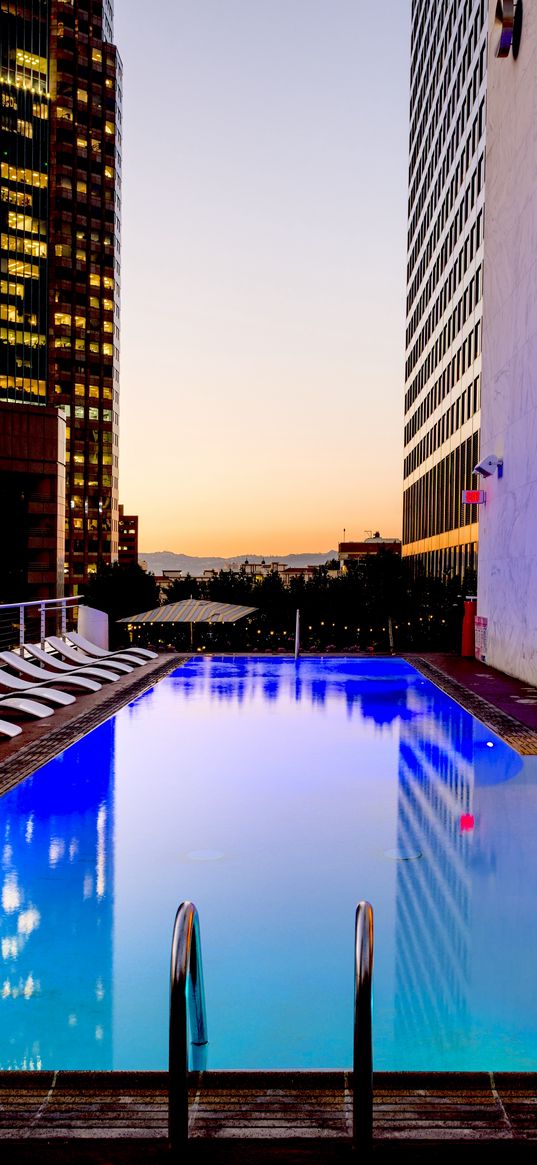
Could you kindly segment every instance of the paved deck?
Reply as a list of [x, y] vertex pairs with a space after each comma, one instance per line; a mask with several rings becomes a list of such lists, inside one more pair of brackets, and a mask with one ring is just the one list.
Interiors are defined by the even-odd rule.
[[506, 675], [477, 661], [450, 654], [429, 653], [420, 655], [404, 654], [405, 658], [442, 689], [483, 722], [521, 755], [537, 755], [537, 688]]
[[[167, 1109], [167, 1076], [163, 1073], [0, 1073], [0, 1133], [6, 1160], [17, 1162], [95, 1161], [166, 1161]], [[190, 1157], [212, 1161], [343, 1161], [351, 1158], [352, 1102], [350, 1073], [208, 1073], [193, 1082], [190, 1099]], [[510, 1162], [524, 1150], [535, 1155], [537, 1136], [537, 1074], [412, 1074], [380, 1073], [375, 1075], [373, 1156], [383, 1160], [428, 1159], [427, 1154], [457, 1156], [471, 1148], [473, 1161], [478, 1151], [503, 1150]]]

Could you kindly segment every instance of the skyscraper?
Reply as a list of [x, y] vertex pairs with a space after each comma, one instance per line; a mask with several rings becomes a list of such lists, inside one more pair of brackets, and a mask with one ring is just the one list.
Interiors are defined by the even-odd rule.
[[47, 404], [47, 271], [49, 200], [49, 126], [50, 122], [48, 2], [41, 0], [30, 9], [23, 2], [3, 4], [0, 15], [1, 175], [0, 198], [1, 202], [0, 359], [0, 397], [2, 401], [32, 404]]
[[536, 250], [537, 194], [535, 179], [537, 160], [537, 13], [535, 5], [517, 0], [516, 8], [504, 2], [497, 12], [491, 4], [487, 90], [487, 207], [484, 272], [483, 388], [481, 422], [482, 456], [498, 468], [480, 481], [486, 493], [486, 504], [481, 509], [478, 596], [478, 611], [481, 621], [481, 658], [492, 666], [537, 686], [537, 341]]
[[403, 552], [418, 568], [439, 576], [460, 575], [475, 567], [477, 546], [477, 505], [462, 506], [461, 491], [476, 486], [472, 471], [479, 454], [483, 283], [487, 45], [489, 0], [466, 0], [457, 4], [432, 4], [427, 0], [413, 0], [412, 15], [405, 394]]
[[121, 165], [121, 65], [113, 40], [113, 6], [109, 0], [8, 0], [0, 12], [1, 173], [0, 398], [13, 416], [13, 407], [22, 404], [61, 410], [66, 422], [65, 557], [67, 585], [79, 590], [100, 562], [117, 558]]

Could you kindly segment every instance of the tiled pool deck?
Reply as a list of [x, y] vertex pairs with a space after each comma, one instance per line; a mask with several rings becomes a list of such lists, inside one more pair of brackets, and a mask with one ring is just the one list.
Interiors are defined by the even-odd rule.
[[422, 655], [404, 655], [406, 659], [467, 710], [487, 725], [510, 746], [522, 755], [537, 755], [537, 688], [509, 676], [472, 659], [464, 659], [455, 655], [431, 653]]
[[[6, 1161], [64, 1162], [167, 1161], [167, 1079], [164, 1073], [67, 1073], [5, 1074], [0, 1083], [0, 1133]], [[209, 1073], [203, 1078], [192, 1077], [188, 1160], [215, 1162], [310, 1162], [352, 1161], [365, 1155], [351, 1152], [352, 1102], [350, 1073]], [[382, 1161], [431, 1160], [466, 1157], [481, 1161], [503, 1150], [505, 1160], [531, 1159], [537, 1140], [537, 1077], [530, 1075], [473, 1073], [461, 1075], [380, 1073], [375, 1075], [372, 1160]]]

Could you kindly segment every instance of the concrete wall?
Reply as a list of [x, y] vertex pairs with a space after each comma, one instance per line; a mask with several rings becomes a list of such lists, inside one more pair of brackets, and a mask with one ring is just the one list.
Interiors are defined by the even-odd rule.
[[494, 476], [479, 482], [487, 492], [487, 502], [480, 510], [479, 547], [478, 615], [488, 618], [487, 663], [531, 683], [537, 683], [537, 4], [525, 0], [522, 38], [518, 59], [494, 57], [498, 34], [494, 24], [495, 0], [491, 3], [488, 70], [483, 359], [481, 427], [481, 456], [495, 454], [504, 458], [503, 479]]
[[96, 609], [83, 606], [78, 609], [78, 632], [96, 646], [101, 648], [107, 652], [109, 645], [109, 618], [107, 614]]

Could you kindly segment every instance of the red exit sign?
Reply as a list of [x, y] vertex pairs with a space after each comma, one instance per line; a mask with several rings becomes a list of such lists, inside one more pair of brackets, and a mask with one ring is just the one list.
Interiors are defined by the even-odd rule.
[[462, 490], [462, 503], [465, 504], [478, 504], [476, 505], [484, 504], [486, 500], [486, 493], [482, 490]]

